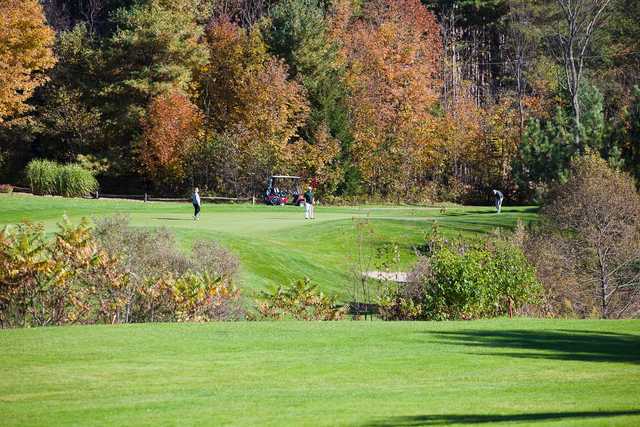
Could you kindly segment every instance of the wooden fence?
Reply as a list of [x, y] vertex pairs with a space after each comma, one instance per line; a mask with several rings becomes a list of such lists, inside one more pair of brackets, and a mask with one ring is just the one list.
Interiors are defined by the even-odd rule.
[[[152, 202], [156, 201], [161, 202], [191, 202], [191, 197], [156, 197], [147, 193], [140, 195], [127, 195], [107, 194], [97, 193], [91, 198], [96, 199], [108, 198], [117, 199], [141, 200], [145, 202]], [[211, 196], [201, 196], [200, 198], [202, 202], [246, 202], [250, 201], [255, 204], [256, 199], [251, 197], [233, 197]]]
[[[148, 202], [158, 201], [165, 202], [191, 202], [191, 197], [157, 197], [147, 193], [143, 194], [105, 194], [97, 192], [84, 198], [89, 199], [114, 199], [137, 200]], [[255, 197], [233, 197], [211, 196], [201, 196], [201, 201], [214, 203], [217, 202], [247, 202], [251, 201], [253, 205], [257, 202]], [[13, 186], [13, 191], [23, 193], [32, 193], [30, 188], [27, 187]]]

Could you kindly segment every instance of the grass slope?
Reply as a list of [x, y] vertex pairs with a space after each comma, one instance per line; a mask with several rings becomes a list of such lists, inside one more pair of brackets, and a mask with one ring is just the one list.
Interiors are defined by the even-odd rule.
[[640, 321], [496, 320], [469, 322], [336, 322], [332, 323], [256, 322], [204, 324], [157, 324], [0, 330], [0, 423], [4, 426], [48, 425], [216, 425], [402, 426], [468, 424], [594, 426], [640, 426]]
[[444, 233], [474, 236], [499, 228], [512, 228], [519, 219], [530, 221], [535, 219], [536, 208], [506, 208], [499, 216], [489, 207], [449, 208], [444, 214], [438, 208], [390, 207], [318, 207], [316, 221], [304, 221], [302, 208], [241, 205], [204, 205], [201, 220], [197, 222], [191, 221], [192, 207], [186, 203], [146, 203], [131, 201], [66, 199], [57, 197], [38, 197], [15, 194], [0, 196], [0, 226], [27, 220], [44, 223], [51, 232], [65, 213], [74, 222], [85, 216], [89, 218], [115, 214], [129, 214], [133, 225], [148, 227], [167, 227], [173, 230], [186, 250], [197, 239], [214, 239], [232, 249], [240, 258], [242, 267], [241, 280], [243, 288], [262, 288], [307, 276], [317, 283], [323, 290], [335, 292], [344, 297], [348, 294], [354, 257], [357, 250], [355, 219], [369, 219], [372, 234], [370, 252], [386, 243], [398, 243], [401, 250], [401, 268], [407, 268], [415, 259], [414, 246], [423, 242], [425, 234], [436, 220]]

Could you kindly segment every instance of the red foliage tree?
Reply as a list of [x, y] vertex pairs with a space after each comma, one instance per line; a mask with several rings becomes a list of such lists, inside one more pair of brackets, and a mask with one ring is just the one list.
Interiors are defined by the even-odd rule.
[[146, 116], [142, 120], [143, 131], [139, 154], [140, 159], [148, 176], [154, 179], [176, 181], [184, 178], [186, 161], [189, 153], [197, 139], [202, 127], [203, 118], [199, 109], [189, 100], [187, 96], [177, 89], [153, 98], [148, 107]]

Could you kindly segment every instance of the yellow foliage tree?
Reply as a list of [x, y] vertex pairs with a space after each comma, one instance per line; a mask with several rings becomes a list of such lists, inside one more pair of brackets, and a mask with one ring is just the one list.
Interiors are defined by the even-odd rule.
[[54, 66], [55, 60], [52, 49], [54, 38], [54, 32], [47, 24], [40, 3], [36, 0], [0, 0], [0, 124], [14, 116], [29, 110], [29, 106], [25, 102], [31, 95], [36, 88], [44, 82], [46, 78], [44, 72]]
[[267, 52], [267, 47], [257, 27], [246, 30], [227, 20], [222, 19], [211, 24], [205, 37], [210, 51], [210, 64], [202, 71], [201, 82], [203, 88], [202, 107], [207, 119], [207, 132], [225, 138], [222, 149], [229, 153], [217, 157], [222, 161], [218, 168], [225, 175], [224, 169], [236, 170], [228, 174], [236, 187], [248, 188], [250, 182], [264, 182], [267, 176], [273, 172], [286, 170], [291, 161], [291, 141], [297, 139], [297, 132], [306, 120], [309, 110], [303, 87], [298, 82], [287, 80], [287, 69], [285, 64]]

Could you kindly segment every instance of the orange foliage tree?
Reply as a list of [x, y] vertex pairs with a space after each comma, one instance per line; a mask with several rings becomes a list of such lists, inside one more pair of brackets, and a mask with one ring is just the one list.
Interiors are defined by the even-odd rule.
[[25, 102], [32, 94], [35, 88], [42, 84], [46, 78], [44, 72], [55, 65], [55, 59], [51, 48], [54, 41], [54, 32], [46, 23], [41, 4], [36, 0], [0, 0], [0, 124], [12, 116], [30, 110]]
[[139, 149], [139, 157], [147, 175], [152, 178], [164, 181], [169, 180], [178, 182], [185, 177], [185, 167], [188, 156], [200, 134], [203, 122], [203, 117], [197, 106], [192, 103], [186, 95], [178, 90], [174, 89], [153, 99], [149, 105], [147, 112], [141, 123], [143, 132]]
[[354, 143], [351, 149], [351, 155], [370, 193], [386, 194], [393, 191], [408, 193], [423, 181], [433, 163], [436, 124], [431, 112], [438, 100], [441, 83], [438, 77], [442, 51], [442, 44], [436, 18], [417, 0], [374, 0], [365, 4], [360, 18], [345, 18], [345, 4], [340, 2], [334, 20], [335, 27], [334, 35], [344, 41], [344, 54], [348, 68], [347, 83], [351, 92], [349, 103], [351, 114]]
[[498, 187], [505, 191], [513, 190], [513, 182], [511, 172], [511, 164], [516, 154], [519, 141], [518, 111], [513, 107], [515, 100], [506, 96], [494, 103], [484, 106], [478, 106], [472, 96], [463, 85], [458, 96], [454, 97], [447, 103], [445, 112], [439, 123], [438, 134], [441, 165], [438, 179], [444, 186], [444, 197], [451, 200], [463, 202], [471, 200], [477, 201], [479, 196], [483, 201], [490, 189]]

